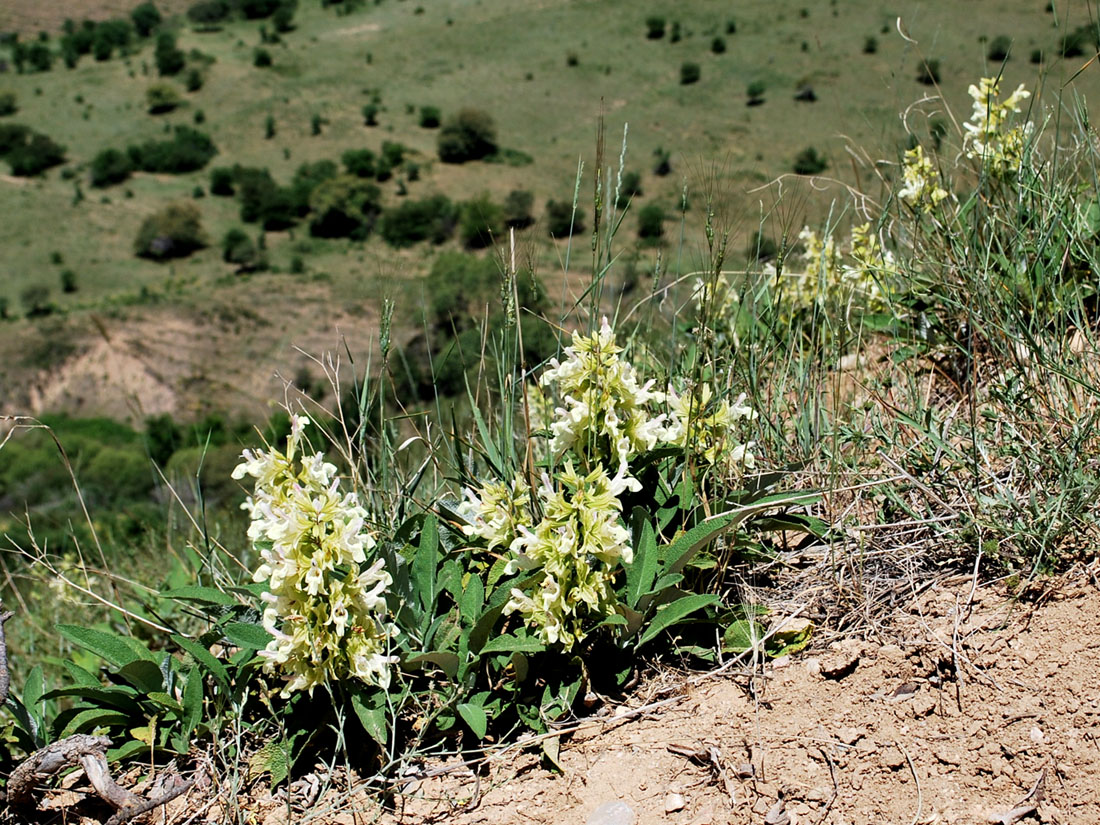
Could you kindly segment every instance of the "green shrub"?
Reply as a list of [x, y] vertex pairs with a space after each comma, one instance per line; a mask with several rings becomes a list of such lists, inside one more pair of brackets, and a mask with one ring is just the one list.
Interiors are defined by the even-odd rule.
[[185, 80], [185, 87], [188, 92], [193, 93], [199, 91], [203, 87], [205, 79], [203, 72], [198, 68], [192, 68], [188, 70]]
[[1094, 26], [1086, 24], [1064, 34], [1061, 39], [1059, 46], [1059, 50], [1062, 57], [1074, 57], [1083, 55], [1089, 52], [1095, 52], [1100, 46], [1100, 38]]
[[464, 246], [469, 249], [478, 249], [486, 247], [504, 236], [504, 212], [500, 205], [493, 202], [486, 191], [460, 205], [459, 236]]
[[364, 124], [368, 126], [376, 126], [378, 123], [378, 115], [380, 111], [380, 106], [374, 103], [370, 103], [363, 106], [362, 111], [362, 115], [364, 120]]
[[450, 117], [441, 129], [438, 139], [438, 153], [441, 160], [448, 163], [460, 163], [483, 158], [497, 151], [496, 130], [491, 116], [482, 110], [469, 108], [465, 108]]
[[129, 178], [133, 170], [134, 165], [128, 154], [113, 148], [109, 148], [99, 152], [93, 159], [90, 166], [90, 182], [93, 187], [102, 188], [119, 183]]
[[827, 168], [828, 164], [826, 159], [819, 155], [816, 149], [812, 146], [804, 149], [797, 155], [793, 166], [793, 170], [796, 174], [803, 175], [812, 175], [821, 173]]
[[268, 115], [265, 120], [265, 139], [272, 140], [276, 135], [276, 122], [273, 115]]
[[213, 195], [223, 197], [232, 197], [235, 193], [234, 183], [235, 181], [234, 169], [227, 167], [218, 167], [211, 170], [209, 191]]
[[236, 0], [236, 5], [242, 15], [247, 19], [262, 19], [270, 17], [279, 9], [282, 4], [282, 0]]
[[1012, 38], [1006, 35], [999, 35], [992, 40], [987, 51], [987, 58], [991, 61], [998, 62], [1002, 62], [1008, 59], [1012, 45]]
[[433, 106], [421, 106], [419, 113], [419, 125], [423, 128], [439, 128], [441, 121], [441, 113], [439, 107]]
[[50, 289], [42, 284], [34, 284], [24, 288], [20, 293], [20, 300], [24, 307], [26, 318], [48, 316], [53, 310], [50, 301]]
[[217, 148], [208, 135], [185, 125], [175, 126], [172, 140], [164, 141], [149, 141], [143, 144], [129, 147], [128, 154], [135, 166], [147, 172], [178, 174], [195, 171], [204, 167], [217, 153]]
[[24, 142], [15, 146], [6, 152], [6, 159], [11, 169], [11, 175], [27, 177], [35, 176], [65, 161], [65, 147], [57, 143], [47, 136], [36, 132], [29, 132]]
[[917, 81], [924, 85], [934, 85], [939, 83], [941, 78], [941, 65], [939, 60], [935, 59], [923, 61], [918, 65]]
[[666, 26], [666, 18], [659, 16], [650, 16], [645, 20], [646, 30], [646, 37], [649, 39], [660, 39], [665, 36]]
[[363, 178], [371, 178], [375, 176], [376, 170], [376, 157], [374, 152], [368, 149], [346, 150], [341, 158], [347, 172], [352, 175]]
[[48, 45], [40, 42], [36, 42], [28, 46], [26, 53], [26, 59], [33, 71], [42, 72], [48, 72], [52, 67], [53, 59], [53, 55]]
[[866, 36], [862, 49], [864, 54], [875, 54], [878, 49], [878, 40], [873, 36]]
[[681, 41], [682, 35], [681, 24], [679, 20], [677, 20], [672, 23], [669, 39], [671, 43], [677, 43]]
[[31, 129], [25, 125], [12, 123], [0, 124], [0, 157], [2, 157], [19, 147], [25, 144], [33, 133]]
[[130, 16], [134, 28], [140, 37], [147, 37], [162, 23], [162, 17], [159, 11], [152, 2], [143, 2], [132, 10]]
[[561, 201], [549, 200], [546, 205], [545, 220], [548, 234], [555, 238], [563, 238], [573, 234], [578, 234], [584, 230], [583, 222], [585, 217], [584, 210], [578, 207], [574, 212], [572, 203], [568, 201]]
[[635, 171], [627, 171], [622, 176], [621, 180], [618, 185], [618, 197], [616, 203], [616, 208], [621, 209], [625, 208], [630, 201], [641, 196], [643, 192], [641, 185], [641, 174]]
[[164, 82], [160, 82], [147, 87], [145, 95], [149, 114], [160, 114], [170, 112], [177, 108], [182, 102], [182, 96], [174, 85]]
[[15, 92], [8, 90], [0, 91], [0, 116], [6, 116], [14, 114], [18, 110], [17, 97]]
[[639, 238], [650, 241], [660, 239], [663, 235], [663, 227], [665, 219], [665, 211], [660, 205], [653, 203], [644, 205], [639, 211], [638, 232]]
[[1030, 63], [1037, 65], [1044, 63], [1044, 53], [1042, 49], [1035, 48], [1030, 52]]
[[138, 256], [161, 260], [179, 257], [185, 257], [207, 245], [207, 240], [201, 224], [201, 214], [197, 206], [190, 202], [179, 202], [170, 204], [144, 220], [135, 239], [134, 249]]
[[297, 9], [297, 0], [282, 0], [272, 16], [272, 22], [277, 32], [284, 33], [292, 31], [295, 27], [293, 19], [295, 13]]
[[534, 194], [527, 190], [513, 190], [506, 196], [503, 207], [503, 218], [506, 226], [510, 228], [521, 229], [528, 227], [534, 222], [532, 211], [534, 204]]
[[182, 71], [186, 63], [186, 58], [183, 52], [176, 46], [176, 36], [170, 32], [160, 32], [157, 37], [154, 55], [155, 61], [159, 75], [164, 76], [173, 76]]
[[348, 237], [354, 240], [366, 239], [372, 229], [381, 210], [381, 192], [376, 186], [352, 175], [340, 175], [324, 181], [313, 190], [309, 203], [313, 216], [310, 223], [310, 234], [319, 237]]
[[239, 228], [232, 228], [224, 236], [222, 242], [222, 258], [225, 262], [234, 264], [240, 273], [256, 271], [266, 267], [266, 257], [249, 235]]
[[77, 274], [71, 269], [66, 269], [61, 271], [59, 277], [62, 291], [67, 294], [75, 293], [77, 290]]
[[731, 35], [737, 33], [737, 26], [735, 20], [731, 19], [727, 21], [725, 27], [725, 31], [727, 35]]
[[721, 37], [715, 37], [711, 43], [711, 52], [716, 55], [724, 53], [727, 48], [726, 41]]
[[190, 6], [187, 11], [186, 16], [192, 23], [202, 26], [215, 25], [226, 21], [229, 17], [232, 10], [228, 0], [203, 0]]
[[458, 218], [456, 207], [445, 195], [439, 194], [425, 199], [405, 202], [394, 208], [387, 210], [382, 216], [379, 227], [380, 234], [386, 242], [395, 247], [406, 247], [422, 241], [430, 241], [436, 244], [443, 243], [453, 234]]
[[667, 176], [671, 171], [670, 153], [661, 147], [657, 147], [654, 151], [654, 161], [653, 174], [660, 177]]
[[698, 63], [690, 62], [685, 62], [681, 64], [680, 73], [680, 83], [683, 85], [688, 85], [696, 83], [701, 78], [701, 68]]
[[254, 51], [253, 64], [254, 66], [260, 68], [266, 68], [272, 66], [273, 62], [272, 56], [268, 49], [258, 48]]

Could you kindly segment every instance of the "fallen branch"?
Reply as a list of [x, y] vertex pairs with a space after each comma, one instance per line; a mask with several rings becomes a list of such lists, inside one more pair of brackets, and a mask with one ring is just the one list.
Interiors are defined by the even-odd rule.
[[170, 801], [186, 792], [195, 784], [195, 780], [188, 781], [154, 799], [147, 799], [118, 785], [111, 776], [105, 753], [111, 742], [108, 737], [76, 734], [37, 750], [11, 773], [8, 784], [8, 802], [10, 807], [24, 806], [31, 801], [33, 789], [41, 782], [70, 767], [81, 767], [98, 796], [117, 810], [107, 821], [106, 825], [120, 825]]

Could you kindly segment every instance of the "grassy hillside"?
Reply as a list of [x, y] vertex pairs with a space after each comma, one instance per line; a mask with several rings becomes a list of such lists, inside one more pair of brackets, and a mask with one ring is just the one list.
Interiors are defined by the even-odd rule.
[[[99, 62], [85, 55], [73, 70], [56, 61], [51, 72], [0, 75], [0, 89], [15, 92], [18, 110], [0, 123], [22, 123], [66, 146], [66, 163], [35, 178], [0, 177], [0, 247], [5, 251], [0, 292], [14, 318], [24, 313], [27, 286], [49, 287], [53, 318], [0, 322], [4, 406], [122, 412], [117, 393], [57, 390], [55, 368], [104, 339], [139, 341], [124, 354], [158, 375], [169, 392], [143, 406], [186, 414], [212, 403], [201, 373], [263, 376], [223, 401], [249, 410], [279, 386], [268, 379], [277, 363], [285, 370], [294, 344], [331, 350], [338, 343], [337, 324], [365, 349], [382, 296], [396, 299], [398, 325], [415, 330], [423, 297], [418, 283], [441, 248], [423, 244], [396, 251], [374, 235], [364, 242], [310, 238], [305, 225], [264, 236], [272, 271], [243, 277], [221, 259], [220, 239], [235, 226], [256, 237], [259, 227], [241, 224], [236, 200], [208, 196], [212, 166], [266, 166], [279, 184], [288, 184], [298, 166], [396, 140], [407, 147], [419, 179], [400, 171], [381, 186], [384, 208], [440, 191], [458, 202], [484, 191], [500, 202], [513, 188], [532, 191], [538, 223], [520, 236], [556, 295], [565, 243], [549, 240], [542, 212], [547, 199], [569, 200], [579, 159], [586, 161], [582, 203], [588, 203], [599, 113], [607, 124], [606, 167], [617, 167], [623, 124], [630, 124], [625, 167], [642, 175], [634, 207], [657, 202], [673, 218], [687, 186], [689, 210], [709, 188], [722, 215], [737, 227], [732, 246], [739, 254], [762, 218], [782, 201], [769, 234], [823, 219], [841, 188], [788, 177], [780, 188], [763, 185], [790, 172], [798, 152], [813, 146], [829, 163], [824, 175], [856, 188], [873, 187], [873, 170], [845, 151], [852, 144], [878, 157], [899, 157], [907, 131], [896, 114], [921, 93], [938, 93], [964, 118], [968, 83], [999, 68], [981, 57], [999, 34], [1015, 39], [1004, 82], [1061, 88], [1086, 58], [1055, 59], [1060, 36], [1086, 22], [1084, 3], [1046, 12], [1040, 2], [981, 4], [960, 17], [957, 4], [845, 2], [809, 7], [795, 1], [730, 9], [709, 3], [557, 2], [383, 2], [352, 9], [301, 2], [293, 30], [264, 45], [274, 65], [255, 67], [262, 29], [273, 34], [271, 21], [236, 21], [202, 32], [179, 16], [166, 21], [183, 53], [202, 52], [203, 88], [186, 93], [182, 76], [170, 78], [184, 102], [169, 114], [149, 115], [145, 93], [158, 79], [151, 39], [136, 43], [130, 56]], [[204, 169], [179, 176], [138, 172], [123, 183], [97, 190], [88, 184], [88, 166], [97, 152], [152, 140], [183, 124], [208, 132], [220, 152]], [[437, 130], [419, 127], [422, 106], [436, 106], [446, 116], [465, 106], [483, 109], [495, 119], [500, 145], [530, 155], [530, 165], [439, 163], [436, 153]], [[132, 243], [144, 219], [171, 200], [195, 201], [210, 247], [170, 264], [135, 257]], [[48, 340], [71, 339], [59, 354], [23, 352], [48, 321]], [[170, 321], [198, 351], [191, 357], [157, 339]], [[922, 59], [940, 61], [940, 87], [919, 85], [916, 68]], [[1071, 90], [1087, 94], [1100, 82], [1093, 66], [1072, 79]], [[671, 175], [653, 175], [657, 148], [670, 154]], [[672, 276], [695, 265], [690, 256], [662, 262]], [[700, 245], [702, 220], [689, 220], [688, 252]], [[648, 38], [646, 19], [665, 17], [665, 36]], [[699, 82], [681, 84], [681, 65], [698, 63]], [[378, 100], [377, 126], [365, 126], [362, 108]], [[656, 245], [640, 247], [641, 268], [652, 270]], [[625, 253], [631, 254], [636, 218], [628, 215]], [[762, 84], [761, 105], [747, 105], [753, 83]], [[61, 289], [64, 270], [75, 276], [76, 291]], [[809, 87], [817, 100], [795, 101], [796, 91]], [[1045, 50], [1045, 64], [1028, 62], [1034, 49]], [[928, 122], [910, 122], [910, 131], [927, 135]], [[894, 28], [898, 15], [913, 44]], [[122, 393], [141, 395], [141, 381]]]

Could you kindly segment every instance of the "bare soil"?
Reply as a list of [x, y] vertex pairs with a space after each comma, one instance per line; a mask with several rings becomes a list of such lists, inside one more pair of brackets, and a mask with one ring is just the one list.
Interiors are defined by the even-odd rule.
[[[6, 0], [0, 7], [0, 31], [13, 31], [28, 35], [43, 31], [58, 32], [66, 19], [80, 20], [87, 19], [98, 21], [116, 17], [129, 18], [129, 14], [138, 3], [131, 0]], [[191, 4], [191, 0], [158, 0], [155, 6], [166, 16], [185, 11]]]
[[[560, 772], [547, 770], [534, 749], [502, 751], [473, 769], [458, 762], [420, 765], [398, 792], [394, 807], [384, 811], [366, 793], [325, 791], [320, 771], [294, 782], [288, 806], [286, 791], [266, 794], [260, 781], [240, 801], [247, 821], [274, 825], [289, 822], [481, 825], [528, 823], [585, 823], [601, 805], [619, 800], [630, 808], [637, 824], [673, 823], [677, 825], [924, 823], [1040, 822], [1089, 825], [1100, 820], [1100, 586], [1094, 569], [1013, 598], [996, 589], [973, 589], [964, 576], [926, 589], [886, 627], [865, 638], [837, 639], [790, 660], [731, 666], [721, 673], [671, 674], [654, 680], [623, 705], [604, 705], [560, 741]], [[169, 806], [166, 822], [226, 822], [225, 796], [210, 781]]]

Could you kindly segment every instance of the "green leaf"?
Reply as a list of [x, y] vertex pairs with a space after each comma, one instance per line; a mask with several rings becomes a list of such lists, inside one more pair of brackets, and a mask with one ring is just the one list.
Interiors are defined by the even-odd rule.
[[198, 667], [194, 667], [189, 674], [182, 695], [184, 714], [182, 719], [184, 739], [189, 741], [191, 733], [202, 718], [204, 693], [203, 688], [203, 682]]
[[481, 649], [482, 654], [505, 652], [538, 653], [546, 650], [545, 644], [532, 636], [507, 634], [496, 637], [485, 644]]
[[106, 757], [110, 763], [119, 762], [137, 755], [148, 755], [150, 750], [148, 745], [137, 740], [131, 739], [118, 748], [110, 749], [106, 751]]
[[469, 633], [469, 650], [475, 654], [481, 651], [501, 614], [505, 605], [511, 597], [511, 589], [522, 589], [538, 582], [545, 576], [545, 571], [538, 570], [512, 583], [512, 587], [500, 587], [494, 590], [488, 601], [484, 611]]
[[44, 678], [42, 666], [35, 665], [31, 670], [27, 677], [21, 699], [24, 706], [35, 719], [38, 725], [42, 725], [42, 713], [38, 707], [44, 696]]
[[70, 677], [77, 686], [97, 688], [101, 686], [101, 682], [95, 675], [73, 662], [65, 659], [61, 663]]
[[134, 713], [141, 713], [141, 708], [136, 698], [137, 692], [129, 686], [113, 686], [96, 688], [82, 687], [75, 687], [53, 690], [46, 694], [43, 698], [47, 700], [55, 698], [78, 697], [92, 703], [116, 708], [125, 712]]
[[160, 592], [162, 597], [179, 601], [196, 602], [206, 604], [225, 606], [235, 606], [240, 604], [239, 600], [228, 594], [215, 588], [200, 586], [188, 586]]
[[480, 705], [469, 703], [460, 703], [456, 709], [462, 718], [479, 739], [483, 739], [487, 731], [488, 719], [484, 708]]
[[632, 513], [633, 539], [634, 550], [633, 561], [626, 568], [627, 592], [627, 604], [632, 608], [636, 608], [642, 596], [649, 592], [657, 572], [658, 556], [655, 534], [646, 512], [641, 507], [635, 507]]
[[173, 635], [171, 638], [174, 643], [193, 658], [205, 671], [213, 676], [223, 690], [228, 691], [229, 687], [229, 676], [224, 664], [211, 654], [207, 648], [199, 643], [179, 635]]
[[460, 663], [459, 657], [452, 652], [434, 651], [415, 655], [405, 660], [404, 664], [405, 668], [421, 668], [426, 664], [434, 665], [444, 672], [447, 677], [453, 680], [457, 674]]
[[475, 574], [469, 574], [458, 600], [459, 611], [462, 618], [469, 624], [473, 624], [479, 616], [484, 604], [484, 587], [479, 576]]
[[413, 559], [412, 566], [413, 579], [417, 590], [418, 599], [426, 621], [431, 619], [438, 594], [437, 590], [438, 542], [438, 530], [436, 518], [428, 515], [422, 526], [418, 549]]
[[183, 706], [171, 696], [165, 692], [155, 691], [149, 693], [147, 698], [154, 704], [160, 707], [174, 712], [178, 714], [182, 713], [184, 710]]
[[118, 669], [118, 675], [140, 692], [146, 694], [164, 689], [164, 676], [156, 663], [142, 659], [138, 659]]
[[641, 647], [666, 629], [676, 624], [692, 613], [709, 605], [719, 603], [718, 597], [713, 594], [696, 594], [683, 597], [669, 604], [658, 611], [639, 639], [637, 647]]
[[290, 769], [289, 744], [281, 738], [267, 741], [248, 761], [248, 779], [253, 780], [266, 773], [270, 775], [270, 783], [272, 788], [286, 779]]
[[785, 655], [799, 653], [809, 645], [814, 629], [813, 622], [807, 619], [787, 619], [771, 636], [767, 642], [767, 651], [770, 656], [777, 657]]
[[122, 727], [132, 723], [132, 716], [118, 711], [99, 708], [91, 708], [79, 711], [70, 719], [61, 732], [59, 738], [64, 738], [75, 734], [88, 732], [97, 728]]
[[225, 625], [223, 632], [226, 639], [230, 644], [238, 647], [259, 650], [266, 648], [272, 637], [261, 625], [242, 622], [231, 622]]
[[749, 619], [741, 619], [731, 623], [726, 629], [723, 635], [722, 647], [725, 652], [740, 653], [750, 650], [759, 645], [764, 635], [764, 628], [756, 621]]
[[360, 689], [354, 689], [351, 694], [352, 707], [364, 729], [371, 738], [383, 748], [387, 745], [387, 727], [385, 693], [377, 689], [367, 691]]
[[91, 652], [117, 667], [122, 667], [140, 659], [155, 660], [151, 652], [146, 650], [144, 655], [139, 655], [133, 648], [117, 635], [81, 626], [61, 624], [57, 626], [58, 632], [72, 643]]

